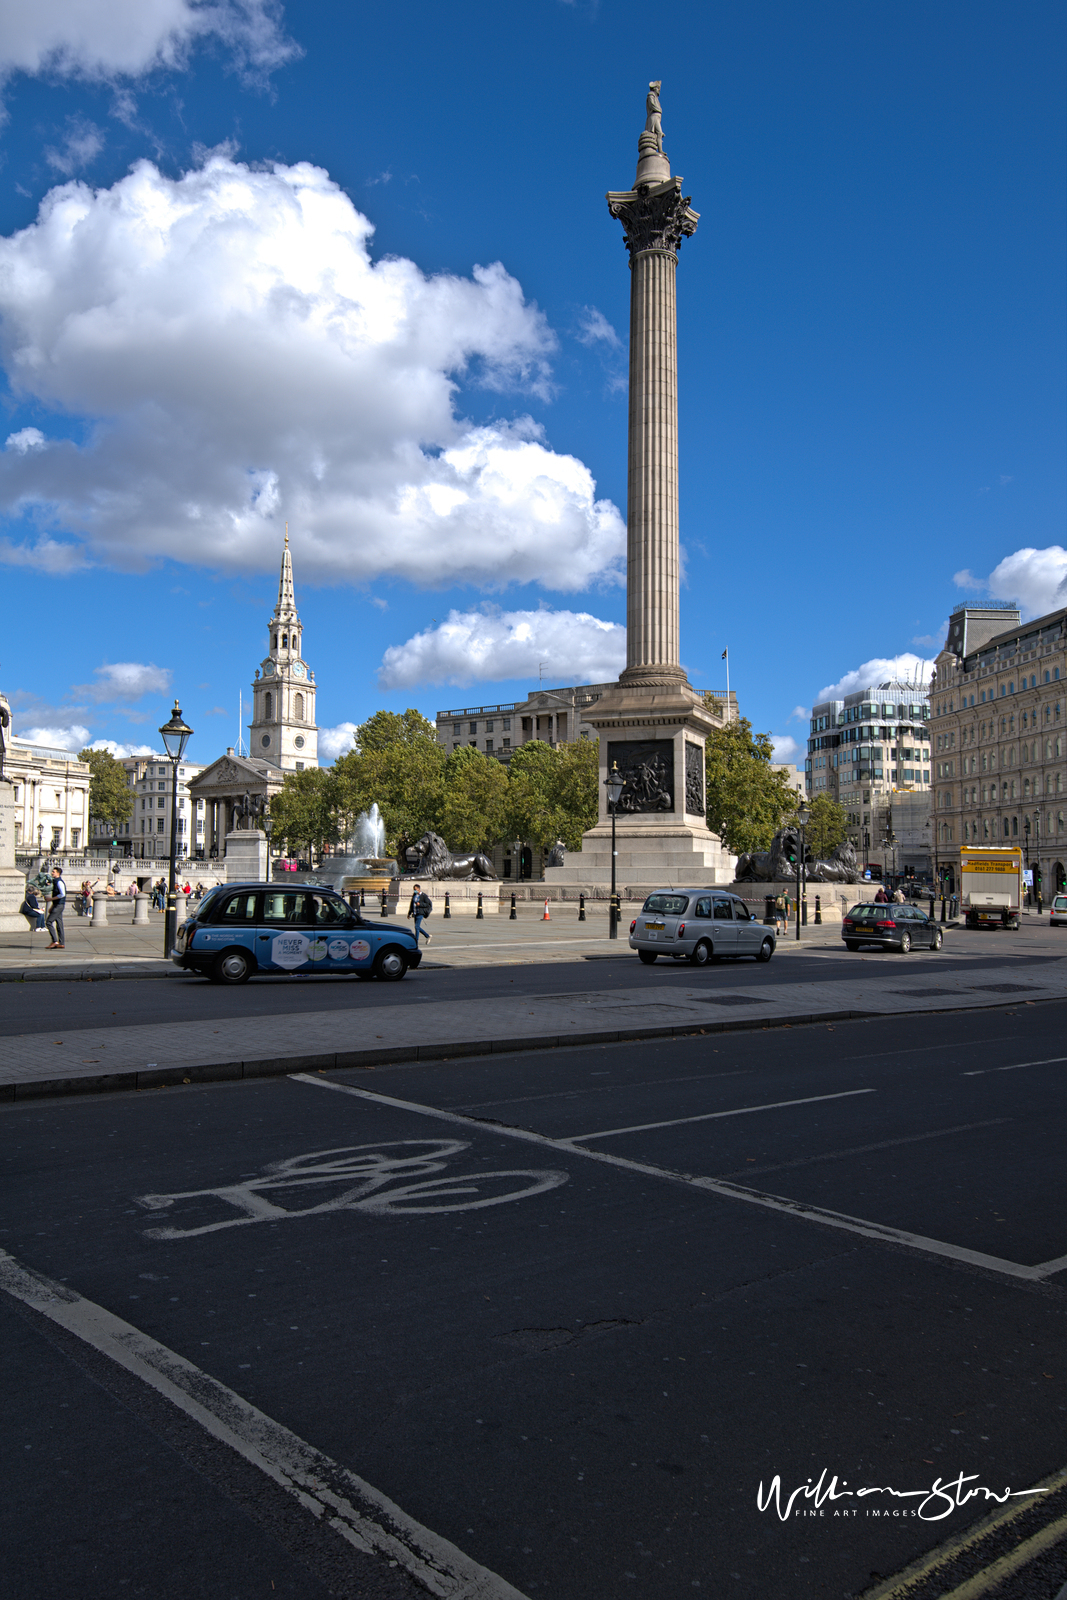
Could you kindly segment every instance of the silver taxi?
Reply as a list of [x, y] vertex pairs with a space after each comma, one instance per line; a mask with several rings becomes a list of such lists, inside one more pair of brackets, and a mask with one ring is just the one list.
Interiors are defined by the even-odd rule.
[[688, 960], [697, 967], [721, 957], [749, 956], [764, 962], [771, 960], [776, 948], [776, 932], [753, 917], [743, 900], [723, 889], [688, 888], [655, 891], [649, 895], [630, 926], [629, 943], [644, 964], [651, 964], [661, 955]]

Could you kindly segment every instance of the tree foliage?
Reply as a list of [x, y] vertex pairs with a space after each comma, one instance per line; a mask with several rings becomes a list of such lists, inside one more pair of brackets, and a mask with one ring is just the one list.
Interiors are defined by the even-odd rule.
[[79, 753], [78, 759], [90, 767], [89, 813], [91, 818], [114, 826], [129, 819], [134, 809], [134, 796], [129, 787], [127, 772], [118, 760], [106, 750], [93, 750], [86, 748]]
[[598, 816], [598, 779], [599, 741], [582, 739], [553, 748], [541, 740], [530, 741], [518, 748], [511, 757], [508, 776], [507, 837], [526, 838], [544, 850], [561, 838], [569, 850], [580, 849], [582, 833], [593, 826]]
[[750, 720], [738, 717], [709, 735], [706, 746], [707, 823], [733, 855], [768, 849], [783, 821], [795, 813], [797, 796], [784, 773], [772, 771], [773, 748], [768, 734], [753, 734]]
[[847, 836], [847, 814], [843, 807], [826, 794], [819, 794], [811, 801], [809, 821], [805, 833], [808, 859], [814, 861], [826, 859]]
[[413, 840], [435, 826], [443, 800], [443, 779], [446, 757], [437, 741], [435, 725], [416, 710], [410, 708], [402, 714], [380, 710], [357, 729], [354, 749], [337, 761], [333, 770], [336, 778], [335, 802], [342, 817], [353, 820], [376, 801], [386, 826], [387, 850], [395, 852], [402, 834]]
[[337, 787], [334, 771], [330, 769], [308, 768], [285, 776], [283, 789], [271, 799], [270, 812], [273, 820], [272, 847], [276, 848], [283, 840], [291, 854], [299, 854], [302, 847], [321, 853], [326, 845], [335, 843], [339, 836], [339, 813]]
[[461, 746], [447, 758], [443, 771], [442, 796], [436, 828], [453, 851], [474, 851], [493, 846], [505, 836], [507, 815], [508, 775], [502, 763], [474, 748]]

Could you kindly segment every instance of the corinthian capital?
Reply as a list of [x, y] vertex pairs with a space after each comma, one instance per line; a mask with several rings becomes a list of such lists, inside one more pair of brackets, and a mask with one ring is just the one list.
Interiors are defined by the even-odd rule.
[[632, 256], [648, 250], [668, 252], [676, 256], [682, 237], [691, 236], [696, 230], [700, 215], [691, 209], [690, 197], [680, 195], [680, 179], [674, 178], [663, 184], [620, 193], [608, 193], [609, 212], [623, 224], [625, 245]]

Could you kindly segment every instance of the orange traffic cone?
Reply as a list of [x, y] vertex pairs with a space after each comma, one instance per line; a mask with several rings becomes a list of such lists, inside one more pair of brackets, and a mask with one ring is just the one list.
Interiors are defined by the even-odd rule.
[[549, 911], [549, 902], [546, 897], [544, 904], [544, 912], [541, 920], [546, 921], [550, 921], [551, 919]]

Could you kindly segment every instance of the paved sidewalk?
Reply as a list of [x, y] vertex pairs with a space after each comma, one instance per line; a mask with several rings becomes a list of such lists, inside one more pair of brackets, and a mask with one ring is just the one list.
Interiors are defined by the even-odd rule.
[[624, 990], [597, 991], [592, 966], [589, 992], [566, 996], [517, 996], [499, 1000], [447, 1002], [399, 1007], [375, 1004], [375, 990], [358, 991], [360, 1000], [350, 1011], [293, 1013], [107, 1029], [60, 1029], [0, 1039], [0, 1100], [101, 1090], [158, 1088], [185, 1082], [343, 1068], [590, 1043], [620, 1041], [881, 1016], [891, 1017], [1067, 998], [1067, 967], [1058, 961], [1028, 962], [1008, 959], [1002, 966], [965, 967], [940, 973], [931, 961], [920, 968], [877, 961], [857, 968], [853, 979], [731, 988], [729, 971], [714, 968], [713, 980], [628, 996]]

